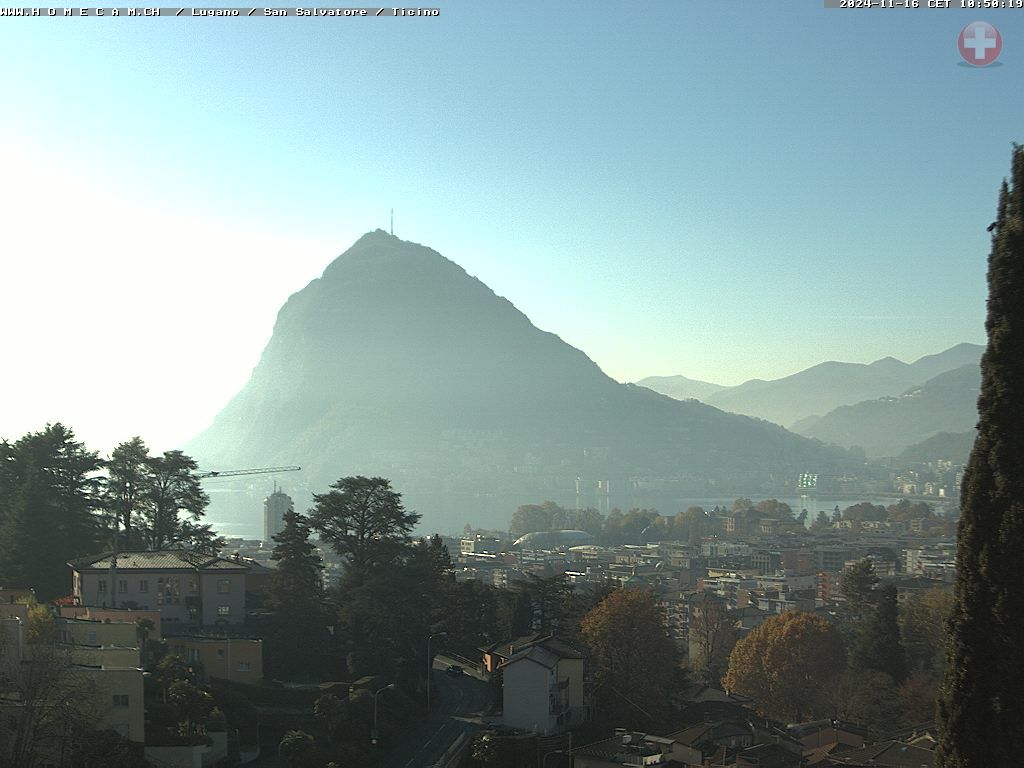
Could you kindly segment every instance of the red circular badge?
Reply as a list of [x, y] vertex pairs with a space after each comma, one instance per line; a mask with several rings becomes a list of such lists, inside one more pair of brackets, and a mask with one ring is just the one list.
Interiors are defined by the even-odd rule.
[[968, 24], [960, 32], [958, 38], [958, 45], [959, 51], [964, 60], [974, 66], [985, 66], [995, 61], [999, 56], [1001, 49], [1001, 35], [995, 27], [986, 22], [976, 21]]

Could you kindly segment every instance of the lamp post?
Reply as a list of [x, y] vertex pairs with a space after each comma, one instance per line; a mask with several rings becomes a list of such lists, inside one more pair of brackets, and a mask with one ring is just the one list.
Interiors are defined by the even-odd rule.
[[373, 728], [371, 734], [371, 743], [376, 746], [378, 739], [378, 697], [381, 692], [385, 690], [395, 688], [393, 683], [382, 687], [375, 691], [373, 695]]
[[427, 714], [429, 717], [431, 702], [431, 680], [432, 666], [431, 643], [432, 639], [436, 637], [447, 637], [447, 632], [439, 632], [428, 635], [427, 646], [427, 659], [426, 682], [426, 708]]

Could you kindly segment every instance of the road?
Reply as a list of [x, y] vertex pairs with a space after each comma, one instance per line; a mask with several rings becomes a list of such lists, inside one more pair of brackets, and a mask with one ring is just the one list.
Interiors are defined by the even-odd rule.
[[472, 670], [458, 676], [448, 675], [445, 670], [453, 662], [442, 655], [437, 655], [434, 661], [433, 675], [432, 710], [429, 717], [401, 731], [401, 742], [383, 754], [381, 764], [382, 768], [426, 768], [435, 764], [464, 732], [469, 739], [485, 722], [485, 714], [493, 702], [491, 686]]

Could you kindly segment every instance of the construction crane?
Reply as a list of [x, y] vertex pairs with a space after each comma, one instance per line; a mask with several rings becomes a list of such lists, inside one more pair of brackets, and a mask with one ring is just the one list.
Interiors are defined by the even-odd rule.
[[302, 467], [296, 466], [282, 466], [280, 467], [273, 467], [233, 470], [211, 471], [203, 471], [194, 473], [194, 476], [200, 479], [216, 477], [224, 477], [263, 474], [282, 472], [300, 471]]

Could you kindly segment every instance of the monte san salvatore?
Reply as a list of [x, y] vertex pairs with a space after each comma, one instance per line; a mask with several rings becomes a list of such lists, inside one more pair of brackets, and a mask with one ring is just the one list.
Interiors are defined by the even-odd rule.
[[364, 474], [388, 476], [429, 526], [449, 525], [466, 516], [450, 509], [454, 497], [478, 498], [484, 511], [487, 497], [514, 495], [521, 499], [558, 499], [592, 488], [709, 494], [772, 494], [790, 488], [799, 472], [839, 475], [854, 467], [846, 451], [795, 435], [769, 422], [724, 412], [696, 401], [679, 402], [644, 388], [613, 381], [583, 352], [535, 326], [515, 306], [436, 251], [378, 230], [365, 234], [280, 309], [272, 336], [249, 380], [186, 450], [207, 468], [299, 464], [310, 487], [322, 489], [342, 475]]

